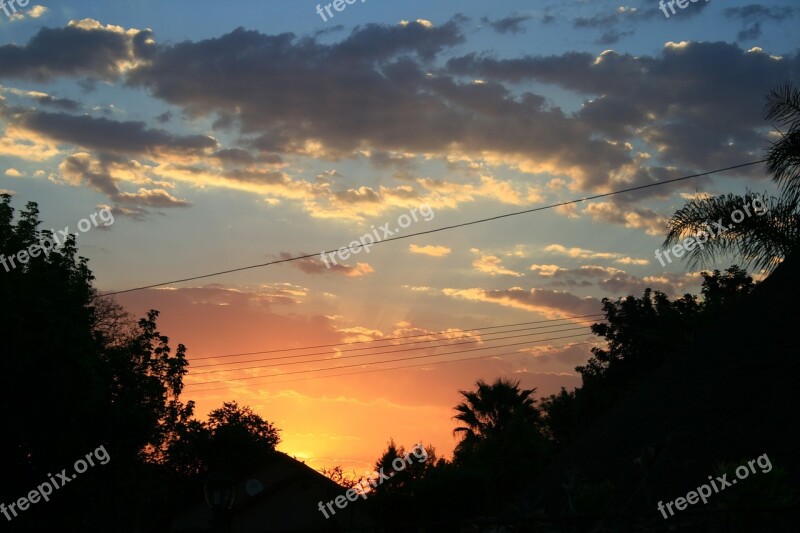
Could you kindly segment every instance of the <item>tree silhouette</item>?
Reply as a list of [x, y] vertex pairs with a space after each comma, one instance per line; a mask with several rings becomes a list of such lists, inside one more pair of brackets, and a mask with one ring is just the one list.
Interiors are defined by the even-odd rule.
[[[767, 97], [764, 109], [764, 115], [767, 120], [774, 122], [781, 138], [773, 143], [767, 153], [767, 167], [774, 180], [781, 188], [783, 195], [787, 200], [797, 203], [800, 199], [800, 89], [788, 82], [770, 91]], [[780, 129], [785, 128], [785, 133]]]
[[[175, 352], [157, 329], [155, 310], [136, 324], [114, 301], [100, 297], [92, 285], [93, 279], [87, 259], [78, 256], [74, 235], [58, 249], [32, 256], [7, 271], [0, 266], [0, 334], [4, 372], [0, 373], [0, 417], [12, 431], [4, 432], [0, 445], [6, 482], [0, 488], [0, 501], [14, 501], [22, 491], [41, 483], [48, 474], [66, 467], [103, 444], [112, 460], [101, 468], [94, 468], [74, 481], [82, 490], [65, 490], [45, 506], [16, 519], [11, 526], [25, 530], [60, 530], [65, 522], [80, 530], [120, 530], [120, 524], [154, 526], [179, 494], [171, 490], [160, 466], [165, 450], [191, 416], [193, 403], [183, 404], [179, 398], [186, 369], [185, 348], [179, 345]], [[7, 259], [53, 235], [40, 229], [38, 205], [29, 202], [16, 219], [10, 195], [0, 195], [0, 253]]]
[[[726, 229], [707, 239], [703, 246], [696, 246], [685, 254], [690, 267], [709, 266], [722, 255], [731, 254], [741, 265], [771, 272], [784, 259], [794, 252], [800, 243], [800, 89], [787, 83], [770, 91], [766, 99], [764, 114], [765, 119], [774, 122], [780, 138], [769, 146], [766, 158], [767, 170], [781, 190], [780, 196], [767, 199], [765, 195], [757, 195], [749, 191], [742, 195], [729, 194], [690, 200], [669, 219], [664, 246], [672, 246], [687, 237], [694, 236], [716, 221], [721, 221]], [[761, 197], [766, 204], [766, 214], [747, 216], [735, 224], [729, 224], [732, 213], [746, 205], [752, 205], [755, 197]]]
[[672, 302], [663, 292], [646, 289], [641, 298], [630, 296], [613, 301], [607, 298], [603, 299], [604, 321], [591, 326], [593, 333], [605, 339], [607, 346], [591, 348], [592, 355], [586, 364], [576, 367], [582, 378], [582, 385], [572, 393], [564, 390], [543, 400], [542, 405], [547, 435], [561, 446], [568, 443], [602, 413], [618, 403], [638, 384], [659, 369], [671, 354], [692, 343], [697, 333], [727, 310], [735, 308], [755, 287], [753, 280], [743, 269], [733, 266], [724, 271], [702, 272], [702, 301], [689, 293]]
[[465, 425], [454, 428], [454, 434], [460, 436], [461, 440], [456, 449], [456, 453], [467, 451], [483, 441], [501, 436], [519, 421], [527, 423], [534, 427], [538, 427], [540, 423], [540, 414], [532, 397], [536, 389], [521, 390], [518, 383], [499, 378], [494, 383], [490, 384], [478, 379], [476, 391], [459, 391], [465, 400], [454, 408], [458, 413], [454, 418]]
[[[702, 246], [697, 245], [686, 252], [686, 261], [690, 268], [712, 266], [720, 256], [728, 254], [744, 266], [771, 272], [780, 262], [792, 252], [800, 238], [800, 208], [796, 200], [772, 197], [767, 198], [766, 194], [755, 194], [749, 191], [742, 195], [729, 194], [689, 200], [684, 206], [674, 213], [668, 222], [668, 232], [663, 245], [668, 248], [690, 237], [707, 232], [710, 226], [715, 234], [706, 238]], [[753, 215], [745, 216], [739, 223], [731, 224], [732, 214], [738, 210], [744, 214], [743, 205], [747, 207]], [[721, 223], [726, 229], [720, 230], [714, 221]], [[754, 206], [763, 206], [763, 210], [758, 213]]]
[[550, 446], [543, 432], [541, 415], [533, 397], [536, 389], [521, 389], [519, 382], [500, 378], [490, 384], [482, 380], [478, 380], [474, 391], [459, 391], [465, 400], [455, 407], [457, 414], [453, 418], [463, 424], [455, 428], [454, 435], [460, 436], [461, 440], [454, 451], [453, 463], [456, 470], [451, 478], [458, 486], [464, 502], [468, 502], [468, 508], [475, 512], [499, 513], [512, 502], [518, 499], [530, 481], [543, 471], [549, 458]]
[[207, 423], [193, 420], [181, 428], [179, 435], [170, 445], [166, 453], [166, 462], [171, 469], [181, 475], [198, 479], [213, 470], [223, 469], [233, 475], [243, 475], [262, 464], [275, 449], [276, 445], [280, 442], [279, 430], [246, 406], [241, 407], [235, 402], [225, 402], [223, 406], [210, 412]]

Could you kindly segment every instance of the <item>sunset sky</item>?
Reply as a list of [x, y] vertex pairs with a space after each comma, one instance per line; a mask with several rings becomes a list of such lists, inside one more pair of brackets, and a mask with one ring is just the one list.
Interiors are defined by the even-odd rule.
[[[0, 191], [13, 193], [17, 210], [34, 200], [42, 210], [43, 229], [71, 227], [106, 205], [114, 212], [114, 225], [80, 234], [78, 244], [103, 292], [113, 292], [339, 248], [385, 225], [400, 236], [759, 160], [776, 131], [761, 118], [765, 94], [779, 83], [798, 79], [800, 64], [797, 31], [800, 9], [790, 0], [758, 4], [722, 0], [692, 3], [666, 18], [654, 0], [624, 4], [601, 1], [356, 1], [324, 22], [313, 1], [188, 0], [120, 2], [46, 1], [0, 15]], [[377, 245], [330, 268], [313, 258], [118, 295], [118, 301], [137, 317], [158, 308], [161, 332], [187, 347], [191, 365], [184, 398], [196, 400], [199, 417], [230, 399], [249, 406], [282, 430], [279, 449], [316, 467], [340, 465], [359, 472], [369, 469], [391, 438], [407, 447], [422, 441], [448, 457], [455, 446], [453, 408], [478, 379], [513, 378], [545, 395], [581, 384], [574, 368], [587, 360], [593, 337], [583, 316], [601, 312], [601, 299], [640, 294], [648, 286], [674, 296], [699, 292], [700, 276], [679, 261], [663, 266], [655, 259], [669, 215], [695, 194], [774, 190], [759, 165], [634, 192]], [[399, 337], [411, 339], [283, 352], [276, 350]], [[398, 228], [398, 216], [429, 207], [433, 216]], [[434, 339], [388, 354], [391, 344]], [[215, 360], [213, 356], [270, 352]]]

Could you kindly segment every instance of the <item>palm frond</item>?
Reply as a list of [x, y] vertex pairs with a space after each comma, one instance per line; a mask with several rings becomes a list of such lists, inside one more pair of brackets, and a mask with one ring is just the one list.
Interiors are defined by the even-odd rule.
[[764, 116], [766, 120], [773, 121], [783, 126], [797, 127], [800, 122], [800, 89], [793, 86], [789, 81], [771, 90], [766, 98], [766, 102], [764, 106]]
[[[736, 258], [743, 266], [772, 271], [797, 245], [800, 235], [800, 214], [796, 200], [772, 197], [768, 199], [766, 194], [756, 194], [749, 191], [742, 196], [731, 194], [702, 199], [690, 200], [672, 216], [668, 223], [668, 232], [663, 245], [668, 248], [690, 237], [695, 237], [704, 233], [708, 236], [704, 243], [687, 252], [686, 258], [689, 268], [712, 267], [720, 256], [730, 255]], [[738, 223], [732, 223], [732, 214], [738, 210], [745, 214], [744, 206], [748, 206], [752, 216], [746, 216]], [[766, 213], [757, 215], [756, 206], [766, 207]], [[715, 222], [726, 227], [722, 231]]]
[[767, 169], [781, 189], [784, 196], [793, 201], [800, 200], [800, 89], [788, 82], [770, 91], [764, 109], [765, 118], [788, 130], [784, 133], [779, 130], [781, 138], [771, 144], [766, 157]]

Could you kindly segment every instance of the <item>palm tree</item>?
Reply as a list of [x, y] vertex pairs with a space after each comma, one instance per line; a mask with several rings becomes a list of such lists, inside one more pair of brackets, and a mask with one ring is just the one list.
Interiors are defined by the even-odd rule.
[[520, 390], [519, 383], [499, 378], [491, 385], [482, 380], [477, 380], [477, 390], [473, 391], [459, 391], [465, 400], [454, 408], [459, 413], [453, 418], [464, 424], [454, 429], [454, 435], [460, 435], [462, 439], [456, 449], [465, 450], [484, 440], [499, 436], [521, 423], [536, 427], [541, 423], [540, 413], [532, 396], [537, 389]]
[[[798, 247], [800, 240], [800, 89], [787, 83], [769, 92], [764, 110], [765, 118], [773, 122], [781, 137], [769, 147], [765, 160], [768, 171], [780, 188], [780, 197], [766, 198], [748, 191], [744, 196], [730, 194], [690, 200], [672, 216], [667, 225], [667, 235], [663, 245], [669, 247], [688, 237], [707, 232], [706, 228], [718, 220], [727, 228], [707, 239], [703, 246], [695, 246], [686, 256], [690, 267], [710, 266], [718, 256], [728, 254], [736, 258], [746, 267], [752, 267], [770, 272]], [[733, 213], [746, 205], [752, 205], [755, 198], [761, 198], [766, 207], [765, 213], [745, 217], [741, 222], [729, 226]], [[787, 128], [785, 134], [780, 128]]]
[[[729, 194], [689, 200], [683, 207], [674, 213], [668, 222], [668, 232], [663, 245], [668, 248], [688, 238], [705, 233], [707, 237], [704, 243], [686, 252], [686, 259], [690, 268], [712, 266], [719, 256], [730, 254], [743, 266], [770, 272], [793, 250], [800, 237], [800, 211], [796, 200], [772, 197], [747, 191], [744, 195]], [[736, 224], [731, 224], [733, 213], [738, 210], [744, 218]], [[745, 205], [751, 212], [751, 216], [745, 216]], [[721, 223], [726, 229], [722, 230], [715, 222]], [[707, 236], [710, 228], [714, 236]]]
[[[783, 196], [797, 201], [800, 196], [800, 88], [795, 87], [789, 82], [770, 91], [764, 109], [764, 115], [766, 119], [774, 122], [776, 130], [780, 133], [780, 139], [774, 142], [768, 151], [767, 160], [767, 168], [773, 179], [781, 187]], [[782, 132], [780, 128], [787, 128], [786, 134]]]

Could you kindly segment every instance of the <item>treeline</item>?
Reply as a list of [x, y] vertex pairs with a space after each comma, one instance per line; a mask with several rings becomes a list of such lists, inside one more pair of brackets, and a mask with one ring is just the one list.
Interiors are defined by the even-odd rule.
[[[602, 301], [605, 320], [592, 326], [592, 331], [606, 342], [604, 347], [593, 348], [588, 362], [576, 368], [583, 380], [580, 387], [536, 400], [535, 389], [522, 390], [518, 382], [499, 379], [492, 383], [478, 381], [474, 390], [460, 391], [464, 401], [455, 407], [455, 434], [461, 438], [450, 461], [435, 457], [435, 450], [429, 449], [431, 461], [396, 475], [389, 484], [379, 486], [366, 504], [382, 526], [399, 531], [420, 524], [493, 524], [517, 527], [517, 531], [592, 529], [602, 524], [614, 530], [637, 526], [653, 530], [667, 526], [654, 505], [642, 511], [638, 484], [611, 477], [585, 475], [570, 460], [577, 454], [591, 464], [592, 449], [579, 442], [589, 428], [657, 372], [673, 354], [690, 348], [700, 332], [741, 307], [756, 285], [745, 271], [735, 266], [723, 272], [703, 273], [702, 296], [686, 295], [672, 301], [662, 292], [645, 289], [643, 296]], [[797, 504], [784, 472], [779, 472], [766, 479], [769, 494], [782, 493], [781, 505]], [[757, 493], [766, 491], [763, 483], [737, 487], [745, 507], [757, 507], [766, 503]], [[388, 469], [393, 459], [405, 450], [392, 441], [374, 466]], [[712, 515], [731, 503], [720, 497], [701, 510]], [[642, 456], [629, 459], [647, 462], [658, 452], [654, 448]], [[718, 450], [720, 460], [731, 450]]]
[[[10, 520], [0, 514], [4, 531], [167, 531], [175, 510], [202, 497], [202, 483], [210, 469], [224, 469], [234, 475], [248, 470], [279, 443], [278, 430], [249, 409], [230, 402], [211, 412], [206, 423], [194, 418], [194, 403], [180, 401], [187, 364], [185, 346], [174, 347], [157, 329], [157, 310], [136, 321], [111, 299], [101, 297], [92, 285], [93, 277], [85, 258], [78, 257], [75, 239], [72, 235], [60, 249], [33, 257], [16, 269], [0, 272], [0, 418], [3, 428], [0, 451], [3, 474], [0, 483], [0, 502], [15, 503], [62, 468], [70, 472], [74, 463], [102, 445], [111, 457], [106, 464], [94, 466], [50, 498], [24, 510], [8, 511]], [[37, 204], [29, 203], [16, 217], [8, 194], [0, 202], [0, 255], [11, 257], [51, 234], [41, 230]]]

